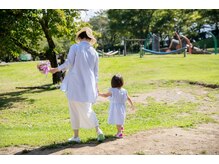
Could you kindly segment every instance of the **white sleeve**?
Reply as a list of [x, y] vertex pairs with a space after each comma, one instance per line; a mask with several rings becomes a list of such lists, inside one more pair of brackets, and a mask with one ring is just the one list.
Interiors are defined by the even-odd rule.
[[73, 44], [70, 48], [69, 52], [67, 56], [67, 58], [64, 63], [59, 66], [58, 65], [58, 69], [59, 71], [69, 69], [71, 67], [73, 67], [74, 62], [76, 54], [76, 50], [77, 46], [76, 43], [74, 46]]
[[97, 84], [98, 82], [98, 78], [99, 64], [99, 57], [97, 56], [95, 65], [94, 70], [94, 74], [96, 82]]

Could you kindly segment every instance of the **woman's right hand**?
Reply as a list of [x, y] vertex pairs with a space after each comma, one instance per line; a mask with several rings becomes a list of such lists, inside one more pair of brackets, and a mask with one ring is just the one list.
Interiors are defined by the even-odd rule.
[[49, 72], [53, 74], [59, 71], [58, 68], [50, 68]]

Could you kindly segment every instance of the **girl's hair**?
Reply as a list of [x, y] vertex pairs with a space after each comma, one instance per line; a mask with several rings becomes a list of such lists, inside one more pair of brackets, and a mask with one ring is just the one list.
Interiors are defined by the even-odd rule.
[[122, 87], [124, 83], [123, 78], [120, 74], [117, 74], [113, 76], [111, 82], [112, 89], [113, 88], [121, 88]]
[[77, 36], [81, 39], [87, 38], [85, 39], [92, 39], [88, 37], [85, 31], [81, 33]]

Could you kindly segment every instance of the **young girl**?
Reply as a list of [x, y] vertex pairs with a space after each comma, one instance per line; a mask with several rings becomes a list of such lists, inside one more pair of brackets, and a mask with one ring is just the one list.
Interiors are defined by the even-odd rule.
[[123, 127], [126, 115], [126, 105], [125, 103], [127, 99], [134, 111], [134, 107], [132, 101], [128, 95], [127, 91], [123, 88], [122, 87], [124, 83], [123, 78], [121, 75], [118, 74], [113, 76], [111, 82], [111, 87], [113, 87], [109, 89], [108, 93], [99, 93], [100, 96], [105, 97], [109, 97], [110, 101], [109, 113], [108, 122], [110, 124], [116, 124], [117, 130], [116, 138], [122, 138], [123, 136]]

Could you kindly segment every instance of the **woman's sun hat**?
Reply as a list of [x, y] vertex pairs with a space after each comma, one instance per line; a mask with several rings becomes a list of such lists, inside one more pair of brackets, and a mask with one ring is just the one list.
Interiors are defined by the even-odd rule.
[[82, 32], [86, 32], [87, 36], [92, 39], [89, 41], [91, 45], [94, 45], [96, 42], [96, 40], [92, 33], [94, 32], [88, 27], [83, 27], [78, 33], [77, 31], [76, 37], [76, 41], [77, 43], [80, 42], [80, 38], [78, 37]]

